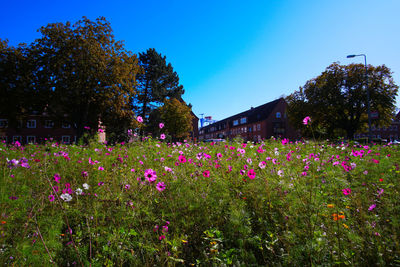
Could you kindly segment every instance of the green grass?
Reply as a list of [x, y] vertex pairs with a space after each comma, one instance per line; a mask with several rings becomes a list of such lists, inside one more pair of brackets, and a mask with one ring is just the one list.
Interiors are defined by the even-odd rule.
[[[281, 140], [269, 140], [259, 144], [225, 143], [213, 144], [165, 143], [148, 139], [142, 142], [111, 146], [93, 143], [87, 146], [65, 145], [50, 143], [44, 145], [10, 146], [2, 145], [0, 152], [0, 261], [2, 265], [31, 266], [48, 265], [52, 262], [59, 266], [200, 266], [233, 266], [381, 265], [400, 265], [400, 218], [399, 177], [400, 147], [390, 145], [374, 145], [367, 147], [350, 144], [340, 145], [314, 142], [282, 144]], [[149, 182], [144, 175], [148, 169], [154, 170], [157, 177], [155, 182]], [[60, 196], [69, 188], [72, 199], [65, 202]], [[165, 190], [159, 192], [160, 182], [164, 182]], [[12, 167], [11, 159], [20, 161]], [[60, 177], [58, 183], [54, 177], [57, 173]], [[254, 169], [255, 177], [248, 175]]]

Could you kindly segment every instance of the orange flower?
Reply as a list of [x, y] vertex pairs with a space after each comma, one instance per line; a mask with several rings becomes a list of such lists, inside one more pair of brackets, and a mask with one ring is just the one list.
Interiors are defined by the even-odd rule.
[[327, 204], [327, 208], [333, 208], [334, 206], [334, 204]]
[[342, 214], [338, 214], [334, 213], [335, 214], [332, 214], [334, 222], [335, 221], [336, 221], [340, 219], [344, 219], [345, 217], [346, 216]]
[[6, 224], [6, 221], [1, 221], [1, 224]]

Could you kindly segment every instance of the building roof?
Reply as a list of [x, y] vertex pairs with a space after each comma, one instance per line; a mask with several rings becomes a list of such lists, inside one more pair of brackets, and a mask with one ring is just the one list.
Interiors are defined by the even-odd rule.
[[246, 123], [252, 123], [260, 121], [264, 119], [270, 115], [276, 106], [281, 100], [286, 101], [282, 98], [280, 98], [275, 100], [251, 109], [245, 111], [229, 117], [209, 125], [203, 127], [202, 129], [206, 129], [210, 127], [228, 122], [229, 123], [233, 123], [231, 122], [235, 120], [239, 120], [244, 117], [248, 118]]

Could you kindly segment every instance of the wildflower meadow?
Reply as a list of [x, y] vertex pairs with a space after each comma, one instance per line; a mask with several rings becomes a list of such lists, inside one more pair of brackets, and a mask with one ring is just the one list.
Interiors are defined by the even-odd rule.
[[164, 136], [111, 145], [93, 142], [86, 145], [65, 145], [51, 141], [40, 145], [0, 144], [0, 261], [3, 266], [246, 266], [376, 265], [400, 266], [400, 200], [399, 196], [400, 160], [400, 147], [392, 144], [380, 145], [373, 144], [365, 145], [327, 141], [294, 141], [274, 138], [257, 143], [244, 142], [239, 139], [217, 143], [166, 143]]

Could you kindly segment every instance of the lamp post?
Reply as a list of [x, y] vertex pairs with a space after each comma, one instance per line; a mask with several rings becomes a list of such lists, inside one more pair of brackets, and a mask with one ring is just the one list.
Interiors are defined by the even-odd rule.
[[367, 95], [367, 103], [368, 121], [368, 142], [371, 142], [372, 138], [371, 127], [371, 121], [370, 102], [370, 96], [368, 84], [368, 71], [367, 66], [366, 55], [364, 54], [361, 54], [357, 55], [348, 55], [347, 58], [353, 58], [358, 56], [362, 56], [364, 57], [365, 65], [365, 79]]

